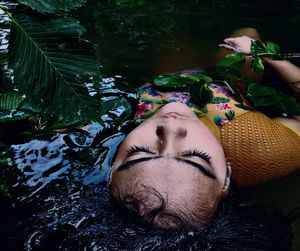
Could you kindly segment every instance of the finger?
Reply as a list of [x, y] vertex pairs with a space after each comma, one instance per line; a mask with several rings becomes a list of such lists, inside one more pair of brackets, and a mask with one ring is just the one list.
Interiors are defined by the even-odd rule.
[[230, 44], [231, 44], [235, 43], [236, 39], [234, 38], [228, 38], [224, 39], [224, 42]]
[[234, 51], [234, 47], [228, 44], [219, 44], [220, 47], [233, 51]]

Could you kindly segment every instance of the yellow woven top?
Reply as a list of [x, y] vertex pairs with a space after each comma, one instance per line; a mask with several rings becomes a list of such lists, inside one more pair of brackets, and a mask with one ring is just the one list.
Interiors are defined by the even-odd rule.
[[227, 160], [231, 163], [233, 174], [233, 178], [239, 186], [251, 186], [282, 177], [300, 168], [300, 137], [296, 132], [258, 112], [250, 111], [236, 118], [220, 128], [221, 140]]

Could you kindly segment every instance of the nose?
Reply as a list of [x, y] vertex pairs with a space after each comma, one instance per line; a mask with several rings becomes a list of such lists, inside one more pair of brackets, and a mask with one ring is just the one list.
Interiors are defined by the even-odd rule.
[[165, 121], [159, 125], [157, 126], [156, 133], [159, 141], [158, 148], [160, 154], [167, 156], [176, 156], [180, 147], [184, 142], [182, 141], [186, 138], [187, 134], [187, 129], [182, 125], [183, 121], [179, 121], [178, 119], [174, 118], [170, 118]]
[[187, 135], [187, 131], [185, 127], [183, 126], [182, 121], [178, 121], [177, 119], [167, 119], [169, 120], [165, 121], [159, 125], [158, 125], [156, 130], [156, 134], [158, 137], [162, 149], [165, 149], [169, 147], [167, 146], [172, 146], [173, 148], [176, 144], [180, 144], [180, 140], [184, 139]]

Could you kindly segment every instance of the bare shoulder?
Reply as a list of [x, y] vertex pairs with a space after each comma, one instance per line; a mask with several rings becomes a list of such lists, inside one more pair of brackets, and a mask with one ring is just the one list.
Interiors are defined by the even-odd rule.
[[294, 130], [298, 133], [300, 134], [300, 116], [295, 116], [291, 117], [277, 117], [273, 119], [276, 121], [277, 121], [282, 124]]

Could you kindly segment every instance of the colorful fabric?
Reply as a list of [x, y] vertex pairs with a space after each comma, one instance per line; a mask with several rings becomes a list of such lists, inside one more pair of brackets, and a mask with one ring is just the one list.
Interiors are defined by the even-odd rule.
[[201, 108], [194, 104], [190, 99], [190, 94], [187, 92], [164, 92], [156, 90], [153, 86], [149, 86], [141, 88], [137, 90], [140, 96], [140, 102], [137, 110], [135, 115], [135, 119], [146, 119], [150, 117], [162, 106], [168, 103], [173, 102], [179, 102], [187, 105], [192, 108], [195, 114], [199, 117], [205, 115], [209, 117], [217, 126], [223, 126], [229, 121], [247, 112], [252, 109], [250, 105], [245, 99], [242, 104], [235, 101], [230, 92], [228, 88], [219, 84], [212, 83], [208, 85], [209, 89], [213, 91], [213, 96], [210, 101], [205, 107]]

